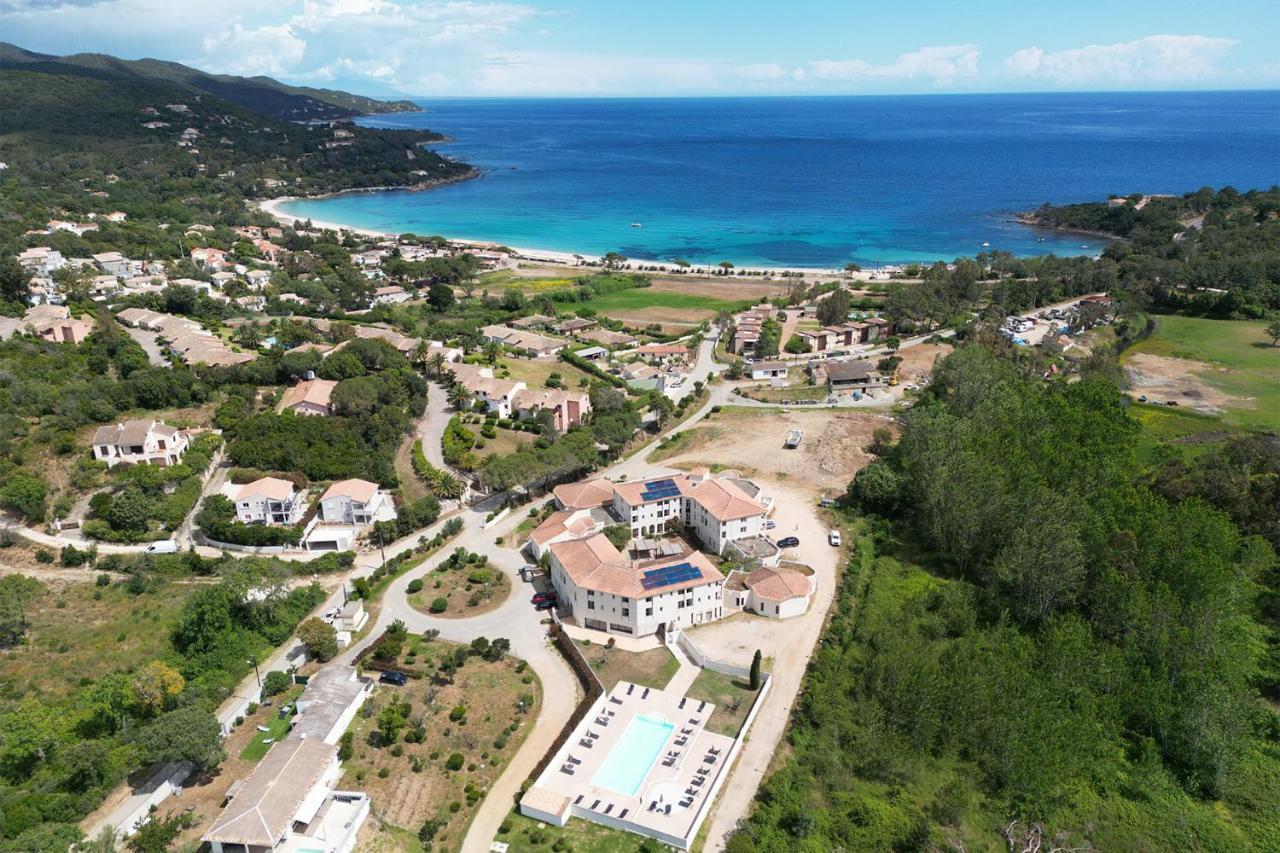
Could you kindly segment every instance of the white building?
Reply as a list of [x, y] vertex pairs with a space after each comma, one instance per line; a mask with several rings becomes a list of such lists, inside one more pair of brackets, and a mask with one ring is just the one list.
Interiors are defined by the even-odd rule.
[[332, 414], [331, 395], [338, 381], [318, 379], [301, 381], [285, 391], [281, 398], [280, 411], [288, 410], [300, 415], [328, 416]]
[[779, 361], [756, 361], [749, 366], [751, 379], [763, 379], [786, 378], [788, 369], [786, 363]]
[[18, 254], [17, 258], [23, 268], [41, 276], [47, 277], [55, 271], [64, 267], [68, 263], [58, 250], [47, 247], [39, 246], [27, 249]]
[[361, 677], [355, 668], [338, 664], [330, 664], [312, 676], [295, 703], [297, 711], [287, 738], [319, 741], [336, 745], [361, 706], [372, 692], [373, 680]]
[[237, 520], [247, 524], [290, 525], [298, 523], [305, 512], [307, 503], [305, 493], [297, 491], [292, 482], [274, 477], [265, 477], [239, 487], [233, 486]]
[[680, 526], [693, 533], [705, 549], [720, 555], [728, 541], [759, 535], [768, 509], [727, 479], [712, 479], [702, 474], [684, 474], [648, 481], [613, 485], [612, 510], [616, 516], [631, 527], [632, 534], [637, 536], [660, 533], [672, 526]]
[[324, 522], [341, 523], [368, 526], [376, 522], [394, 520], [397, 516], [393, 500], [388, 492], [380, 489], [376, 483], [359, 479], [349, 479], [333, 483], [320, 497], [320, 517]]
[[787, 567], [761, 568], [748, 573], [735, 572], [726, 584], [725, 597], [726, 604], [763, 616], [782, 619], [798, 616], [806, 612], [816, 586], [815, 577]]
[[133, 262], [118, 252], [107, 252], [93, 255], [93, 260], [96, 266], [105, 274], [120, 277], [125, 277], [131, 275], [133, 271]]
[[377, 288], [374, 292], [373, 297], [373, 304], [378, 305], [390, 305], [399, 304], [407, 301], [411, 298], [411, 294], [399, 286], [392, 285]]
[[623, 556], [602, 533], [585, 538], [553, 543], [548, 547], [551, 581], [562, 607], [568, 607], [575, 621], [586, 628], [635, 636], [646, 636], [716, 621], [724, 615], [723, 576], [704, 555], [696, 551], [680, 556], [645, 562], [634, 562]]
[[187, 450], [189, 443], [186, 433], [164, 423], [152, 420], [132, 420], [98, 428], [92, 440], [93, 455], [95, 459], [106, 462], [109, 468], [121, 463], [132, 464], [155, 464], [165, 466], [177, 464]]
[[488, 411], [497, 413], [500, 418], [512, 418], [515, 411], [516, 396], [527, 389], [526, 384], [522, 381], [476, 376], [458, 380], [473, 398], [484, 402]]
[[369, 811], [370, 801], [366, 794], [334, 790], [342, 774], [337, 747], [318, 739], [285, 739], [274, 744], [239, 788], [235, 790], [224, 810], [203, 838], [215, 853], [295, 853], [302, 851], [321, 853], [349, 853], [355, 846], [357, 834]]

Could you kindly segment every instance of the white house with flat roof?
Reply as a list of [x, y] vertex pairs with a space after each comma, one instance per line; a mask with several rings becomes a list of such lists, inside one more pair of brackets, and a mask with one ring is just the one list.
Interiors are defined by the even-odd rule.
[[288, 739], [309, 739], [336, 745], [373, 689], [373, 679], [362, 678], [354, 667], [331, 663], [312, 676], [295, 703], [297, 714], [293, 720]]

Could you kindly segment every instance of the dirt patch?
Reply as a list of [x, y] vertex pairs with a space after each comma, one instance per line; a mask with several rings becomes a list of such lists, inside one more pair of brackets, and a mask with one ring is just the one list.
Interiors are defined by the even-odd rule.
[[900, 381], [906, 383], [918, 383], [927, 379], [931, 376], [935, 362], [952, 351], [954, 347], [949, 344], [922, 344], [901, 349], [898, 354], [903, 360], [898, 369], [897, 375]]
[[609, 317], [633, 327], [643, 327], [655, 323], [661, 324], [664, 328], [671, 326], [681, 329], [698, 325], [715, 313], [706, 309], [682, 308], [655, 306], [649, 308], [630, 310], [611, 310], [607, 312]]
[[1174, 402], [1198, 412], [1209, 414], [1221, 414], [1228, 408], [1240, 406], [1246, 402], [1215, 388], [1195, 374], [1219, 370], [1209, 364], [1201, 361], [1142, 353], [1134, 353], [1124, 361], [1132, 395], [1146, 395], [1149, 400], [1157, 402]]
[[[704, 425], [691, 430], [667, 463], [682, 468], [703, 465], [736, 469], [769, 477], [780, 477], [796, 489], [815, 495], [844, 490], [856, 472], [873, 459], [864, 449], [871, 442], [874, 429], [892, 426], [892, 419], [885, 415], [855, 412], [751, 410], [727, 410], [709, 417]], [[782, 446], [787, 433], [796, 427], [805, 433], [800, 447], [788, 451]]]

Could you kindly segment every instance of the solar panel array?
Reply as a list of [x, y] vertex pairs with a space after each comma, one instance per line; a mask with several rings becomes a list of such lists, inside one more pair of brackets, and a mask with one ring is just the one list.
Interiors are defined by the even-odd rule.
[[658, 500], [678, 496], [681, 491], [673, 479], [668, 478], [644, 483], [645, 489], [640, 496], [643, 501]]
[[702, 573], [700, 569], [687, 562], [683, 562], [669, 566], [645, 571], [642, 580], [642, 585], [645, 590], [649, 590], [677, 584], [700, 578]]

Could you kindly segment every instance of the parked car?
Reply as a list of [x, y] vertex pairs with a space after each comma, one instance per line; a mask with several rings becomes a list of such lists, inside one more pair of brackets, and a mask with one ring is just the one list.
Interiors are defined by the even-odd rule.
[[831, 508], [837, 506], [837, 500], [830, 498], [824, 498], [819, 500], [819, 506], [825, 508]]
[[841, 535], [839, 530], [834, 530], [829, 531], [828, 539], [831, 546], [835, 546], [837, 547], [841, 545]]
[[553, 592], [544, 592], [533, 595], [531, 600], [534, 605], [546, 602], [554, 602], [558, 596]]
[[390, 684], [396, 686], [404, 686], [407, 682], [407, 677], [404, 673], [393, 671], [383, 671], [379, 677], [379, 682], [385, 684]]
[[776, 522], [771, 520], [767, 520], [762, 523], [763, 529], [768, 530], [773, 530], [776, 526]]
[[176, 540], [160, 540], [152, 543], [147, 547], [145, 553], [152, 554], [171, 554], [176, 553], [178, 549]]
[[539, 611], [543, 611], [552, 609], [556, 607], [556, 603], [554, 599], [541, 602], [535, 605], [535, 609]]
[[798, 547], [799, 543], [799, 537], [791, 536], [778, 540], [776, 544], [780, 548], [791, 548]]

